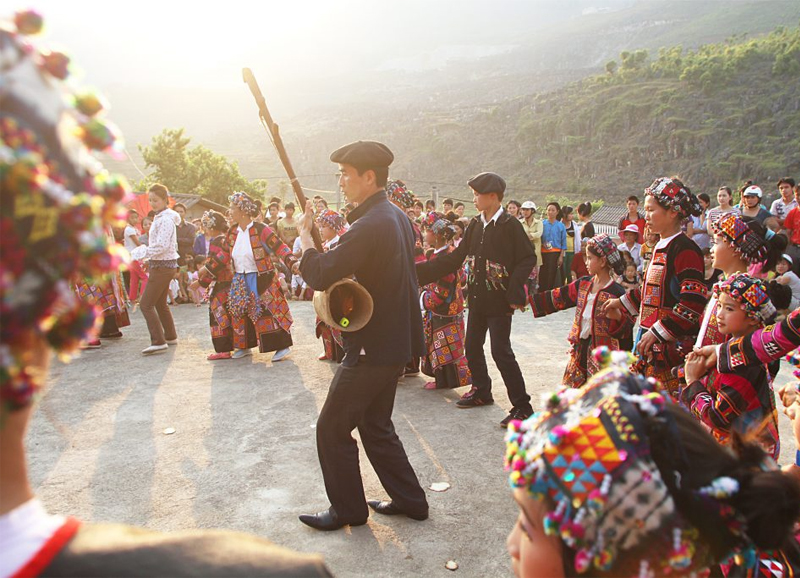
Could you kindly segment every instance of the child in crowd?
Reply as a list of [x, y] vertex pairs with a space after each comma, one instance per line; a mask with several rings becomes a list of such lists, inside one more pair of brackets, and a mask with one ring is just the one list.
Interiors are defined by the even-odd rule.
[[178, 297], [180, 293], [180, 285], [178, 279], [180, 275], [180, 268], [175, 273], [173, 278], [170, 282], [169, 285], [167, 301], [169, 305], [178, 305]]
[[630, 224], [625, 227], [620, 234], [621, 237], [624, 242], [618, 246], [618, 250], [628, 252], [632, 259], [638, 271], [642, 271], [641, 249], [641, 245], [638, 240], [640, 232], [638, 226], [634, 224]]
[[[720, 443], [730, 444], [734, 432], [756, 438], [767, 453], [777, 460], [780, 450], [778, 431], [777, 413], [771, 383], [766, 365], [742, 368], [732, 373], [723, 374], [714, 369], [707, 373], [704, 356], [693, 352], [686, 357], [685, 370], [686, 385], [680, 392], [680, 401], [706, 426]], [[765, 283], [744, 273], [737, 273], [715, 286], [714, 295], [718, 301], [716, 314], [718, 331], [728, 339], [739, 339], [774, 320], [776, 310], [769, 296]]]
[[639, 358], [636, 370], [659, 381], [673, 395], [677, 394], [681, 382], [680, 376], [674, 375], [672, 369], [683, 363], [686, 352], [690, 351], [699, 330], [701, 316], [707, 300], [702, 253], [696, 244], [681, 232], [681, 223], [691, 216], [700, 214], [701, 208], [694, 194], [677, 178], [658, 178], [645, 191], [645, 215], [651, 231], [662, 236], [653, 251], [653, 255], [641, 287], [628, 291], [622, 298], [606, 301], [603, 313], [609, 316], [625, 314], [638, 318], [639, 330], [635, 348]]
[[[426, 354], [423, 358], [421, 368], [424, 374], [435, 379], [425, 384], [424, 389], [450, 389], [472, 385], [471, 373], [467, 364], [464, 347], [464, 295], [461, 287], [464, 274], [462, 267], [423, 287], [421, 291], [420, 302], [423, 314], [423, 325], [426, 343]], [[450, 243], [456, 233], [456, 229], [451, 220], [436, 212], [430, 212], [422, 223], [426, 244], [431, 247], [427, 260], [434, 260], [455, 250]]]
[[190, 257], [187, 261], [187, 292], [192, 302], [199, 308], [204, 301], [204, 291], [200, 287], [192, 288], [193, 283], [198, 280], [198, 267], [202, 267], [205, 259], [203, 256], [199, 255], [192, 258]]
[[571, 270], [571, 281], [574, 281], [582, 277], [588, 276], [589, 274], [586, 264], [587, 252], [587, 247], [584, 237], [581, 243], [580, 255], [572, 261]]
[[581, 387], [589, 377], [598, 371], [598, 365], [590, 353], [595, 347], [606, 346], [613, 350], [629, 350], [632, 345], [632, 324], [629, 317], [619, 316], [616, 320], [600, 314], [601, 307], [608, 300], [621, 297], [625, 292], [624, 288], [614, 281], [612, 273], [622, 273], [623, 262], [618, 250], [609, 236], [603, 233], [585, 240], [587, 248], [586, 266], [591, 277], [583, 277], [566, 286], [535, 294], [529, 299], [535, 318], [571, 308], [576, 308], [573, 324], [568, 339], [570, 346], [570, 358], [563, 379], [563, 384], [573, 387]]
[[658, 234], [652, 232], [648, 226], [645, 226], [644, 241], [641, 246], [640, 254], [642, 262], [642, 273], [646, 272], [648, 266], [652, 257], [653, 251], [660, 238]]
[[783, 254], [776, 266], [776, 272], [778, 275], [775, 279], [777, 283], [788, 286], [791, 290], [792, 294], [789, 310], [797, 309], [800, 305], [800, 277], [792, 270], [793, 266], [793, 260], [791, 256]]
[[626, 291], [636, 289], [641, 285], [636, 266], [632, 261], [628, 263], [626, 263], [624, 272], [619, 281], [620, 284]]
[[[327, 252], [335, 248], [339, 242], [339, 236], [345, 232], [346, 221], [339, 213], [327, 209], [320, 212], [316, 217], [316, 223], [319, 229], [321, 239], [323, 243], [323, 250]], [[344, 357], [343, 342], [340, 328], [328, 326], [317, 316], [316, 323], [316, 336], [322, 339], [324, 351], [317, 359], [322, 360], [328, 360], [340, 363]]]
[[562, 210], [563, 222], [566, 232], [566, 249], [564, 253], [563, 270], [563, 282], [567, 283], [571, 282], [571, 277], [572, 263], [576, 255], [581, 256], [581, 242], [580, 229], [578, 225], [574, 220], [574, 209], [570, 206], [565, 206]]

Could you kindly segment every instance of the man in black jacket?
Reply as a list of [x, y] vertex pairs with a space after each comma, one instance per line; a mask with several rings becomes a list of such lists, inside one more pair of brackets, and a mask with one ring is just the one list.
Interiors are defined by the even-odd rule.
[[486, 172], [473, 177], [468, 183], [473, 192], [473, 201], [480, 214], [471, 221], [459, 246], [450, 254], [416, 265], [419, 282], [424, 285], [456, 270], [466, 262], [469, 313], [466, 334], [465, 352], [473, 381], [473, 388], [455, 404], [461, 408], [471, 408], [493, 403], [490, 379], [483, 350], [487, 331], [490, 335], [492, 356], [500, 371], [513, 407], [509, 415], [500, 423], [503, 428], [513, 419], [525, 419], [533, 413], [521, 372], [510, 344], [511, 321], [514, 310], [524, 308], [526, 301], [525, 284], [536, 262], [536, 256], [532, 245], [518, 220], [507, 214], [501, 206], [506, 183], [498, 174]]
[[374, 306], [372, 317], [365, 327], [355, 332], [343, 332], [344, 358], [332, 381], [327, 398], [318, 418], [316, 433], [319, 458], [331, 508], [318, 514], [299, 516], [302, 522], [319, 530], [334, 530], [346, 525], [365, 524], [369, 514], [358, 463], [358, 448], [351, 434], [357, 427], [368, 458], [392, 501], [370, 501], [369, 506], [382, 515], [403, 514], [419, 521], [428, 517], [427, 500], [391, 421], [398, 378], [409, 359], [424, 355], [423, 335], [414, 262], [414, 232], [406, 215], [388, 200], [384, 189], [393, 155], [384, 144], [368, 141], [361, 141], [341, 147], [330, 156], [340, 167], [339, 184], [350, 202], [359, 204], [346, 218], [352, 227], [340, 237], [337, 247], [323, 254], [315, 251], [310, 233], [314, 210], [309, 202], [298, 224], [303, 252], [299, 271], [308, 285], [316, 290], [324, 290], [340, 279], [352, 276], [371, 294]]

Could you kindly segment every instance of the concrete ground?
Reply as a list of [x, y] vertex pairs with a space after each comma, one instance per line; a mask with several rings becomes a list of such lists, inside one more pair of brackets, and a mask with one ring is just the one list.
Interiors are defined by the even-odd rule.
[[[315, 448], [315, 423], [336, 365], [316, 360], [322, 345], [314, 336], [314, 312], [309, 302], [292, 302], [294, 351], [288, 360], [272, 365], [269, 355], [213, 362], [204, 359], [211, 350], [206, 308], [183, 305], [173, 308], [181, 342], [163, 355], [143, 358], [139, 352], [150, 343], [142, 316], [137, 311], [122, 340], [104, 340], [102, 349], [89, 351], [66, 365], [54, 361], [49, 387], [34, 418], [28, 440], [32, 482], [50, 512], [74, 515], [86, 521], [127, 523], [161, 531], [217, 527], [249, 532], [299, 551], [322, 553], [334, 574], [341, 576], [447, 576], [446, 561], [455, 560], [463, 576], [503, 576], [511, 573], [504, 540], [517, 515], [503, 470], [503, 432], [497, 425], [510, 408], [500, 375], [489, 361], [496, 405], [461, 411], [453, 404], [463, 391], [423, 391], [424, 376], [404, 379], [398, 389], [393, 421], [429, 498], [430, 520], [419, 523], [403, 517], [371, 516], [368, 525], [327, 533], [314, 531], [297, 521], [298, 514], [318, 512], [328, 506]], [[529, 312], [514, 316], [512, 343], [537, 408], [542, 395], [559, 382], [566, 360], [566, 337], [573, 315], [567, 311], [536, 321]], [[387, 497], [362, 451], [362, 472], [369, 500]], [[783, 463], [792, 460], [795, 447], [788, 420], [782, 416]], [[428, 488], [437, 481], [450, 484], [449, 491], [435, 492]], [[792, 377], [785, 362], [778, 383]]]

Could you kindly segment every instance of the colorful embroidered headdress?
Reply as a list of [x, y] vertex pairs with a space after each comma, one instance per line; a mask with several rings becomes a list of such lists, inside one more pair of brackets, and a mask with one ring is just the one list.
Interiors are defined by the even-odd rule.
[[345, 226], [346, 222], [344, 217], [339, 212], [328, 209], [319, 213], [316, 218], [317, 226], [325, 225], [336, 231], [337, 234], [342, 234], [345, 230]]
[[622, 268], [623, 260], [621, 254], [609, 235], [602, 233], [586, 240], [588, 248], [592, 250], [595, 254], [606, 258], [609, 265], [615, 272], [621, 273], [620, 269]]
[[412, 209], [415, 199], [414, 194], [409, 190], [404, 182], [400, 180], [392, 180], [387, 183], [386, 191], [389, 199], [394, 203], [404, 210]]
[[[582, 389], [565, 389], [549, 397], [546, 409], [525, 421], [514, 421], [509, 425], [505, 463], [511, 486], [526, 489], [536, 498], [545, 500], [549, 510], [542, 521], [545, 533], [558, 536], [574, 554], [574, 567], [579, 574], [594, 570], [616, 576], [682, 576], [697, 573], [724, 557], [753, 557], [755, 550], [744, 532], [743, 522], [726, 500], [738, 492], [739, 482], [729, 477], [719, 477], [705, 487], [683, 493], [678, 501], [672, 495], [681, 484], [680, 467], [663, 475], [651, 451], [651, 432], [677, 436], [673, 419], [666, 408], [672, 402], [659, 391], [654, 380], [630, 373], [624, 366], [631, 360], [629, 354], [601, 348], [593, 353], [602, 364], [616, 364], [594, 375]], [[699, 516], [708, 521], [715, 537], [707, 539], [688, 521]], [[671, 442], [675, 453], [684, 452], [677, 437]], [[692, 508], [691, 515], [685, 515], [687, 508]]]
[[744, 220], [736, 212], [730, 212], [722, 215], [719, 219], [712, 223], [712, 229], [714, 233], [724, 237], [734, 250], [750, 263], [760, 263], [767, 259], [768, 249], [764, 238], [752, 230]]
[[697, 216], [701, 214], [702, 209], [696, 196], [682, 183], [676, 179], [662, 177], [655, 180], [649, 187], [645, 189], [645, 195], [653, 196], [660, 206], [673, 210], [678, 212], [682, 220], [691, 216]]
[[743, 306], [747, 314], [764, 325], [771, 323], [775, 318], [777, 311], [771, 300], [765, 283], [760, 279], [755, 278], [743, 273], [737, 273], [714, 286], [714, 294], [718, 297], [720, 293], [726, 293], [738, 303]]
[[114, 154], [121, 146], [117, 130], [103, 118], [103, 100], [93, 93], [73, 90], [64, 81], [70, 74], [69, 58], [61, 53], [40, 49], [28, 36], [40, 32], [43, 18], [34, 11], [17, 12], [12, 29], [0, 27], [0, 226], [2, 245], [0, 252], [0, 386], [2, 397], [0, 413], [28, 406], [41, 385], [42, 376], [32, 374], [27, 357], [37, 338], [43, 338], [57, 353], [68, 355], [92, 332], [101, 316], [97, 307], [79, 299], [71, 285], [79, 281], [97, 281], [120, 266], [123, 251], [108, 241], [104, 228], [111, 225], [124, 225], [126, 214], [121, 204], [130, 192], [124, 179], [107, 174], [93, 154], [95, 150]]
[[253, 199], [245, 192], [235, 192], [227, 198], [230, 203], [242, 211], [242, 212], [251, 217], [256, 217], [259, 213], [258, 207]]
[[422, 223], [422, 227], [429, 230], [438, 236], [442, 236], [447, 240], [451, 239], [457, 234], [457, 230], [454, 224], [442, 214], [431, 210], [425, 217]]
[[227, 227], [227, 222], [224, 216], [219, 212], [212, 210], [205, 211], [201, 218], [201, 226], [207, 230], [214, 229], [224, 231]]

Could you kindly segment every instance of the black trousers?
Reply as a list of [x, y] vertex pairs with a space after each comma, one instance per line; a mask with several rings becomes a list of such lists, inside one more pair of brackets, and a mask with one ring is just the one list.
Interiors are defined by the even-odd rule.
[[409, 462], [403, 446], [396, 433], [391, 419], [398, 379], [403, 370], [403, 365], [391, 366], [368, 366], [361, 361], [354, 367], [340, 366], [335, 374], [318, 420], [316, 434], [318, 454], [328, 497], [332, 508], [342, 522], [362, 522], [369, 517], [360, 471], [358, 448], [351, 432], [357, 428], [369, 460], [392, 501], [402, 510], [415, 514], [427, 513], [428, 506], [425, 494]]
[[542, 263], [539, 274], [539, 291], [547, 291], [561, 286], [561, 269], [558, 265], [558, 260], [561, 253], [555, 252], [542, 252]]
[[515, 408], [531, 412], [530, 397], [526, 392], [524, 379], [511, 347], [510, 338], [512, 316], [487, 316], [477, 311], [470, 310], [466, 330], [465, 351], [469, 368], [472, 374], [473, 386], [478, 389], [477, 395], [484, 399], [492, 399], [491, 380], [489, 376], [484, 351], [487, 330], [490, 336], [492, 357], [500, 372], [507, 390], [509, 398]]

